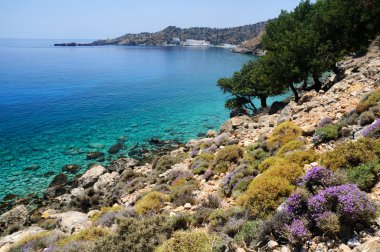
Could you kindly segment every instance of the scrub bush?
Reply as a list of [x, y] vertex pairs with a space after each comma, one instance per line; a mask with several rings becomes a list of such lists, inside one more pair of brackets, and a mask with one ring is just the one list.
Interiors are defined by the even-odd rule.
[[371, 125], [364, 129], [362, 135], [363, 137], [374, 138], [380, 138], [380, 119], [377, 120]]
[[135, 211], [139, 214], [145, 214], [151, 212], [156, 212], [160, 211], [160, 209], [164, 207], [164, 202], [165, 202], [169, 201], [169, 197], [166, 195], [160, 192], [152, 191], [141, 198], [141, 199], [136, 202], [135, 207]]
[[313, 142], [316, 144], [327, 142], [337, 139], [340, 135], [341, 125], [335, 124], [328, 124], [328, 125], [316, 129], [316, 131], [313, 136]]
[[373, 112], [369, 111], [366, 111], [361, 114], [359, 118], [359, 122], [361, 126], [365, 126], [370, 124], [375, 120], [375, 116], [374, 116]]
[[293, 140], [294, 140], [302, 135], [302, 130], [292, 122], [288, 121], [287, 121], [278, 125], [272, 132], [267, 141], [267, 146], [270, 150], [274, 150], [278, 149], [287, 143]]
[[243, 149], [237, 145], [231, 145], [223, 148], [217, 153], [215, 160], [216, 164], [217, 164], [220, 162], [226, 162], [237, 163], [243, 156]]
[[351, 182], [356, 184], [359, 188], [360, 190], [367, 191], [367, 192], [371, 190], [374, 185], [379, 181], [380, 169], [380, 164], [378, 163], [367, 163], [349, 169], [348, 172], [348, 178]]
[[357, 105], [356, 110], [360, 113], [367, 111], [369, 108], [375, 106], [380, 100], [380, 89], [377, 89], [365, 98]]
[[305, 145], [305, 141], [303, 140], [292, 140], [284, 145], [278, 150], [277, 155], [278, 156], [283, 156], [290, 153], [291, 152], [298, 150], [300, 150], [304, 149]]
[[211, 154], [207, 153], [203, 153], [193, 160], [190, 167], [194, 174], [201, 174], [205, 172], [210, 168], [211, 168], [212, 162], [214, 158], [215, 157]]

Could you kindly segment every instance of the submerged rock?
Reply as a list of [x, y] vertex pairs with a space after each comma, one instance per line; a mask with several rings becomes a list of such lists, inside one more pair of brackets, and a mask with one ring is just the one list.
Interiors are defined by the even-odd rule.
[[68, 172], [74, 174], [78, 172], [81, 168], [81, 166], [80, 165], [72, 164], [67, 164], [69, 165], [65, 165], [62, 169], [63, 172]]
[[64, 194], [65, 192], [66, 194], [66, 185], [68, 180], [67, 179], [67, 175], [61, 173], [56, 176], [55, 176], [53, 180], [49, 185], [48, 189], [46, 190], [44, 194], [46, 198], [51, 198], [59, 196]]
[[109, 154], [115, 154], [119, 152], [120, 150], [124, 148], [124, 144], [121, 142], [119, 142], [109, 148], [108, 151]]
[[89, 160], [93, 160], [98, 159], [104, 157], [105, 154], [102, 152], [90, 152], [88, 153], [87, 154], [86, 159]]
[[125, 169], [132, 168], [132, 169], [139, 164], [138, 160], [131, 158], [120, 158], [122, 159], [118, 159], [112, 162], [110, 166], [109, 165], [108, 170], [113, 171], [120, 173], [124, 171]]

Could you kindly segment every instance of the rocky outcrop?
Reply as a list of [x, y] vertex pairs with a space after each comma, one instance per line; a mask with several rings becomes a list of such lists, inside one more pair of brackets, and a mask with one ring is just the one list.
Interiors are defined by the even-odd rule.
[[136, 159], [128, 158], [120, 158], [122, 159], [118, 159], [112, 162], [108, 168], [108, 170], [118, 172], [116, 173], [121, 173], [126, 169], [130, 168], [132, 169], [136, 166], [138, 165], [138, 161]]
[[68, 181], [67, 179], [67, 175], [63, 173], [59, 173], [61, 174], [56, 175], [51, 183], [50, 183], [48, 188], [44, 194], [45, 197], [47, 198], [51, 198], [59, 196], [64, 194], [65, 192], [66, 194], [66, 186]]
[[39, 227], [33, 226], [31, 226], [26, 229], [19, 231], [4, 237], [0, 238], [0, 252], [4, 252], [8, 251], [11, 245], [18, 242], [23, 240], [29, 237], [45, 231], [47, 231]]
[[100, 176], [98, 180], [94, 185], [93, 188], [94, 186], [95, 191], [100, 191], [98, 190], [106, 189], [114, 185], [119, 176], [120, 175], [116, 172], [111, 172], [113, 173], [106, 173]]
[[24, 205], [20, 205], [16, 207], [7, 212], [6, 212], [0, 216], [0, 234], [1, 234], [5, 231], [9, 230], [11, 228], [18, 228], [23, 226], [28, 223], [29, 217], [28, 211]]
[[70, 234], [74, 232], [82, 229], [90, 225], [89, 220], [86, 214], [80, 212], [74, 211], [70, 211], [68, 212], [56, 214], [51, 215], [50, 218], [55, 219], [57, 222], [58, 228], [62, 231]]
[[106, 172], [106, 170], [103, 166], [99, 165], [94, 165], [81, 176], [78, 180], [78, 186], [80, 187], [87, 188], [93, 186], [98, 179], [102, 174]]
[[368, 240], [368, 241], [362, 244], [354, 249], [353, 252], [376, 252], [380, 251], [380, 239], [379, 237], [375, 237]]

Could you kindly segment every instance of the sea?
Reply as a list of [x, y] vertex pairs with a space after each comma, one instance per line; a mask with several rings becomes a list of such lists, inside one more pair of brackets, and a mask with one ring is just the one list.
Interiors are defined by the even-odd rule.
[[[249, 60], [255, 60], [254, 56], [235, 54], [226, 49], [210, 47], [165, 47], [131, 46], [67, 47], [54, 47], [53, 43], [72, 42], [88, 42], [92, 40], [54, 40], [0, 39], [0, 204], [5, 196], [23, 197], [30, 194], [42, 195], [54, 177], [68, 164], [76, 164], [81, 166], [80, 172], [84, 172], [89, 164], [96, 162], [105, 165], [117, 158], [130, 156], [138, 150], [151, 148], [151, 139], [163, 141], [171, 140], [183, 143], [201, 136], [209, 130], [218, 130], [224, 121], [229, 118], [229, 111], [224, 108], [224, 102], [227, 96], [221, 92], [216, 85], [218, 78], [230, 76]], [[116, 154], [109, 154], [108, 149], [120, 141], [124, 147]], [[88, 160], [86, 155], [90, 152], [105, 153], [99, 160]], [[270, 99], [269, 103], [282, 99], [282, 96]]]

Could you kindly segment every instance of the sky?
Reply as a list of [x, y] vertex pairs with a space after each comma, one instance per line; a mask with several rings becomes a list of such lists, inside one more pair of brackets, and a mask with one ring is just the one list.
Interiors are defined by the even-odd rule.
[[0, 0], [0, 38], [67, 39], [92, 39], [113, 38], [127, 33], [154, 32], [161, 30], [170, 25], [174, 25], [183, 28], [198, 26], [207, 27], [231, 27], [260, 22], [276, 17], [282, 9], [291, 11], [301, 0], [136, 0], [17, 0]]

